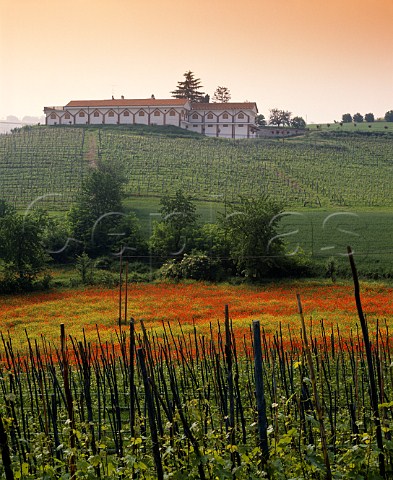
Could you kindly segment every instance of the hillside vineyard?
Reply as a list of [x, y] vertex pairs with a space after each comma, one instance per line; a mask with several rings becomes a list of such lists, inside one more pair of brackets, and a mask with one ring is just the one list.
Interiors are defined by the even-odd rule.
[[195, 199], [221, 202], [237, 200], [239, 195], [255, 196], [265, 194], [284, 203], [288, 207], [312, 207], [317, 208], [342, 207], [393, 207], [393, 138], [389, 135], [363, 136], [326, 134], [317, 132], [290, 139], [267, 139], [225, 140], [194, 135], [175, 127], [148, 127], [137, 125], [126, 127], [122, 126], [88, 127], [35, 127], [0, 137], [0, 190], [7, 201], [19, 208], [25, 208], [32, 201], [41, 196], [40, 205], [48, 209], [61, 210], [68, 209], [93, 159], [118, 164], [127, 177], [126, 194], [132, 196], [160, 196], [180, 188], [190, 193]]

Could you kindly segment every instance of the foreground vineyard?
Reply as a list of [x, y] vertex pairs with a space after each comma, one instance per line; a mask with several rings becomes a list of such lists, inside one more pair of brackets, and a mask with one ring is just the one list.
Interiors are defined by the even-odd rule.
[[[307, 333], [312, 355], [312, 365], [307, 361], [305, 335], [299, 335], [300, 321], [289, 329], [279, 323], [274, 330], [257, 332], [258, 322], [248, 322], [248, 329], [237, 331], [231, 312], [221, 307], [221, 321], [212, 321], [206, 331], [197, 321], [192, 327], [162, 321], [159, 331], [149, 322], [132, 322], [113, 333], [112, 340], [103, 341], [98, 328], [94, 342], [61, 329], [60, 341], [50, 342], [44, 338], [34, 341], [27, 337], [28, 351], [18, 353], [11, 334], [2, 336], [0, 380], [1, 397], [0, 410], [4, 431], [0, 433], [3, 452], [9, 448], [10, 456], [4, 456], [0, 471], [7, 478], [54, 478], [217, 479], [232, 478], [257, 479], [268, 475], [271, 479], [308, 478], [380, 479], [381, 453], [377, 446], [375, 421], [369, 393], [370, 380], [364, 341], [360, 328], [355, 327], [343, 334], [340, 326], [307, 321]], [[383, 444], [383, 459], [386, 479], [392, 474], [393, 444], [391, 440], [393, 384], [392, 369], [392, 346], [389, 322], [369, 322]], [[332, 477], [328, 476], [321, 434], [318, 405], [313, 387], [319, 396]], [[262, 359], [262, 374], [255, 366]], [[262, 352], [258, 350], [257, 339], [261, 338]], [[261, 379], [264, 395], [260, 397]]]

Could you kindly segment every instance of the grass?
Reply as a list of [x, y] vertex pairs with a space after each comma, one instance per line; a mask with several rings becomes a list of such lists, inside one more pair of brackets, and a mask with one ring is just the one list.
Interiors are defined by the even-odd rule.
[[[151, 197], [127, 196], [124, 202], [125, 208], [130, 211], [134, 211], [139, 219], [141, 224], [144, 235], [148, 237], [152, 230], [152, 226], [154, 222], [160, 220], [160, 216], [159, 212], [161, 207], [160, 202], [160, 197]], [[195, 205], [199, 218], [202, 223], [211, 223], [216, 221], [219, 213], [224, 213], [225, 209], [224, 204], [220, 202], [195, 200]]]
[[347, 265], [346, 250], [350, 244], [356, 256], [360, 276], [370, 276], [374, 274], [374, 278], [393, 277], [393, 250], [391, 246], [391, 240], [393, 233], [393, 213], [386, 211], [343, 210], [311, 211], [295, 211], [296, 215], [290, 215], [283, 219], [281, 230], [286, 233], [299, 231], [287, 238], [289, 253], [299, 247], [305, 252], [321, 264], [333, 256], [341, 271], [345, 270]]

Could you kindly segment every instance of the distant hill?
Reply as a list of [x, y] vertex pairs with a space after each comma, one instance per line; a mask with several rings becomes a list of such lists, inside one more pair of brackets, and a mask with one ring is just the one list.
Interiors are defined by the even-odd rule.
[[235, 201], [239, 195], [255, 196], [265, 193], [280, 201], [287, 207], [312, 207], [319, 208], [342, 207], [393, 207], [393, 136], [388, 129], [374, 129], [375, 122], [371, 128], [350, 130], [336, 125], [312, 129], [303, 136], [290, 139], [256, 139], [236, 140], [209, 138], [174, 127], [121, 126], [87, 127], [27, 127], [11, 135], [0, 135], [0, 196], [20, 208], [26, 208], [30, 202], [40, 199], [37, 203], [52, 210], [68, 209], [76, 194], [86, 173], [98, 158], [105, 162], [117, 163], [128, 179], [126, 190], [128, 196], [158, 197], [182, 188], [196, 199], [210, 201]]

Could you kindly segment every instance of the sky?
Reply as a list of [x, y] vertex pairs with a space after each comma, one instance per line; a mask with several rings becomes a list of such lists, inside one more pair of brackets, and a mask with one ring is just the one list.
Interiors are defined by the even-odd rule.
[[393, 0], [198, 0], [194, 2], [177, 0], [0, 0], [0, 120], [12, 115], [21, 119], [25, 116], [42, 116], [44, 106], [63, 106], [71, 100], [121, 98], [148, 98], [153, 94], [158, 98], [169, 98], [186, 71], [191, 70], [201, 81], [205, 93], [212, 95], [218, 86], [225, 86], [231, 91], [232, 101], [256, 101], [260, 113], [268, 117], [270, 108], [281, 108], [303, 117], [309, 123], [324, 123], [340, 120], [343, 113], [373, 113], [377, 117], [383, 117], [386, 111], [393, 109]]

